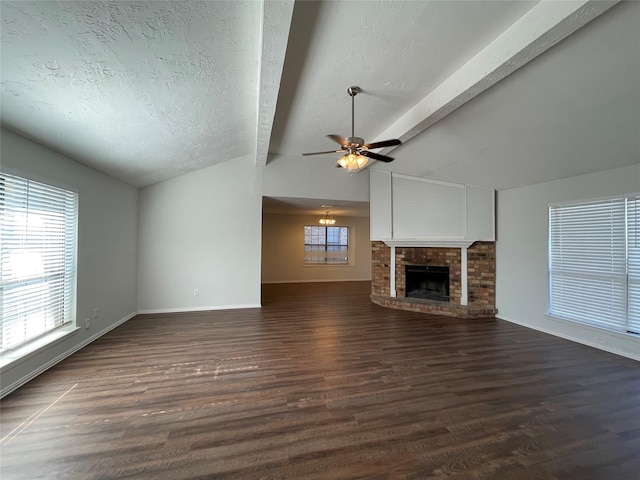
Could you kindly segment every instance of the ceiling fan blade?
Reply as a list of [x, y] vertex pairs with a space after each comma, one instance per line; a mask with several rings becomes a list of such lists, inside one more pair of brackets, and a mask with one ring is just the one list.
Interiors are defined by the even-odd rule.
[[369, 151], [365, 150], [363, 150], [359, 152], [359, 154], [368, 157], [372, 159], [384, 162], [391, 162], [395, 159], [394, 158]]
[[347, 139], [335, 134], [330, 134], [326, 136], [329, 138], [330, 138], [339, 144], [344, 148], [348, 146]]
[[393, 140], [388, 140], [370, 143], [369, 144], [365, 144], [365, 147], [369, 149], [373, 149], [391, 146], [401, 145], [399, 144], [403, 143], [398, 139], [391, 139]]
[[342, 150], [329, 150], [331, 151], [314, 152], [306, 153], [302, 153], [303, 156], [318, 155], [322, 154], [337, 153], [341, 153], [344, 151]]

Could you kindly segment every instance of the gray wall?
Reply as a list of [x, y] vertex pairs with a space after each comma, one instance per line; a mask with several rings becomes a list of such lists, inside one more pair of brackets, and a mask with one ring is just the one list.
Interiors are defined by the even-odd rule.
[[636, 336], [610, 332], [547, 316], [548, 302], [548, 207], [550, 203], [596, 198], [640, 191], [640, 164], [597, 173], [498, 192], [497, 205], [497, 252], [496, 305], [499, 311], [498, 317], [513, 322], [599, 348], [640, 360], [640, 339]]
[[138, 262], [138, 309], [141, 313], [201, 310], [252, 307], [260, 307], [260, 256], [262, 199], [260, 168], [256, 167], [254, 157], [247, 156], [197, 171], [142, 189], [140, 195], [139, 251]]
[[[130, 318], [136, 313], [137, 206], [138, 202], [138, 190], [106, 175], [84, 166], [64, 156], [8, 131], [1, 129], [1, 145], [2, 171], [75, 191], [79, 194], [77, 273], [77, 321], [83, 326], [62, 339], [2, 368], [2, 393], [5, 394], [117, 325]], [[84, 329], [84, 319], [91, 317], [90, 329]], [[95, 307], [99, 312], [97, 320], [92, 318]]]

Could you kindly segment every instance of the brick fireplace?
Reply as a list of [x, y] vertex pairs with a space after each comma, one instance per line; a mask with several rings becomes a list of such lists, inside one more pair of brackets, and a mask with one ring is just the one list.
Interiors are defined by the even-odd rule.
[[[434, 314], [470, 318], [493, 317], [497, 312], [495, 305], [495, 242], [475, 242], [467, 247], [420, 246], [416, 247], [398, 246], [392, 247], [381, 241], [372, 241], [372, 287], [371, 298], [372, 302], [385, 307]], [[407, 297], [405, 272], [407, 265], [415, 265], [448, 267], [449, 281], [449, 302], [418, 298]], [[393, 279], [390, 272], [393, 266], [395, 266]], [[390, 257], [395, 250], [394, 259]], [[466, 263], [466, 270], [461, 271]]]

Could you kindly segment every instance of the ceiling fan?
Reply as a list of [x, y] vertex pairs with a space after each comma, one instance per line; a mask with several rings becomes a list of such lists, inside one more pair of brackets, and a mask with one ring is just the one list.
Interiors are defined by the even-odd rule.
[[352, 173], [364, 167], [367, 163], [369, 158], [384, 162], [391, 162], [395, 158], [369, 151], [373, 149], [399, 145], [402, 143], [399, 139], [395, 139], [369, 143], [365, 143], [364, 139], [360, 137], [356, 137], [354, 133], [354, 110], [355, 96], [362, 91], [360, 87], [354, 86], [347, 88], [347, 93], [351, 96], [352, 102], [352, 125], [351, 136], [344, 138], [338, 135], [332, 134], [326, 136], [340, 145], [340, 149], [320, 152], [303, 153], [304, 156], [332, 153], [345, 153], [337, 162], [338, 166], [346, 169]]

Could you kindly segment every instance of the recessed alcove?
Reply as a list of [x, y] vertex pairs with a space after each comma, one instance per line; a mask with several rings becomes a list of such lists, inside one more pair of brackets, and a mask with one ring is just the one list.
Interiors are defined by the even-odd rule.
[[[374, 303], [390, 308], [466, 318], [475, 318], [492, 317], [497, 313], [495, 306], [495, 242], [475, 242], [468, 246], [421, 247], [417, 246], [404, 247], [395, 245], [391, 246], [375, 240], [372, 244], [372, 289], [371, 298]], [[448, 266], [449, 278], [449, 301], [407, 296], [406, 265], [441, 266]]]

